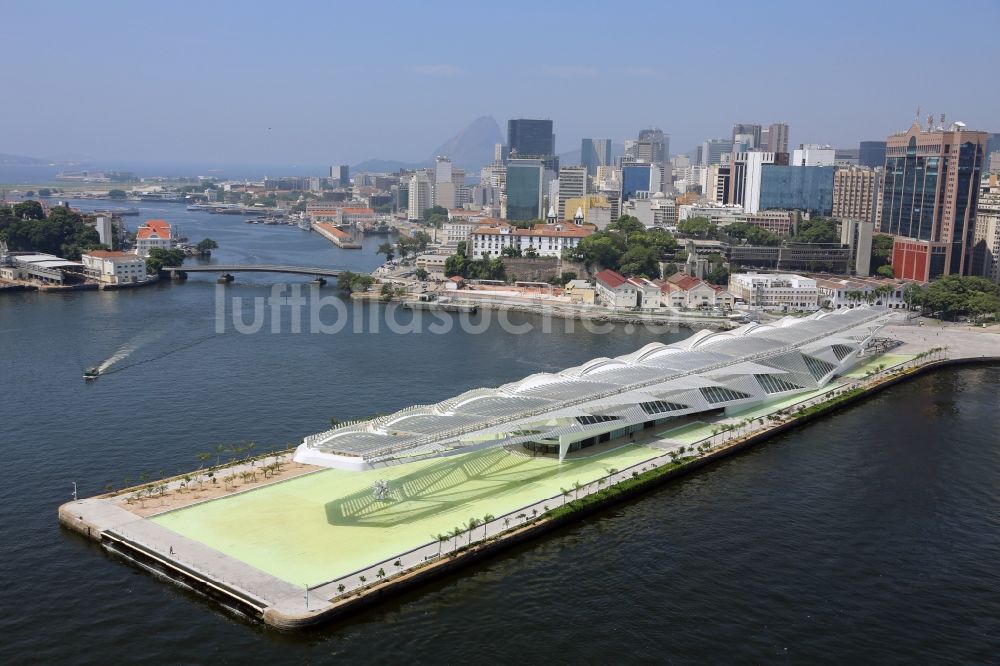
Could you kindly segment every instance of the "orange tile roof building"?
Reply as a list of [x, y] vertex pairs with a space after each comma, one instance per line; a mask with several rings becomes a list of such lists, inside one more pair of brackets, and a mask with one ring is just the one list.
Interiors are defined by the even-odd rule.
[[135, 250], [137, 255], [141, 257], [148, 257], [151, 249], [157, 248], [169, 250], [173, 247], [172, 233], [170, 224], [161, 219], [152, 219], [147, 221], [137, 229]]

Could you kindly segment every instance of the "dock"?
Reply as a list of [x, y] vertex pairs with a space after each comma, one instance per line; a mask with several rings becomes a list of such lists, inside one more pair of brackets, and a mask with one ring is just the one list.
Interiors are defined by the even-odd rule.
[[332, 242], [337, 246], [343, 249], [362, 249], [362, 244], [356, 240], [353, 234], [343, 230], [332, 224], [324, 222], [317, 222], [312, 225], [312, 229]]

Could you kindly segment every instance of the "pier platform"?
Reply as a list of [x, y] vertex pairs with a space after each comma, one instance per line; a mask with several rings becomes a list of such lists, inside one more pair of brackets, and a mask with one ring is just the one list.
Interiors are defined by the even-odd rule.
[[[589, 510], [605, 505], [602, 492], [620, 485], [632, 488], [619, 499], [712, 462], [929, 369], [967, 362], [1000, 362], [1000, 335], [992, 328], [914, 326], [888, 326], [883, 334], [902, 343], [888, 353], [868, 358], [852, 372], [820, 390], [785, 398], [745, 411], [708, 417], [624, 443], [571, 453], [564, 462], [514, 447], [489, 449], [354, 472], [293, 463], [287, 452], [214, 469], [214, 483], [201, 473], [62, 504], [58, 518], [63, 525], [101, 543], [107, 551], [179, 582], [230, 608], [277, 629], [301, 628], [340, 618], [546, 532], [586, 514], [568, 516], [560, 507], [588, 497], [598, 498]], [[263, 472], [280, 460], [279, 471], [270, 476]], [[386, 484], [383, 496], [374, 491], [378, 482]]]

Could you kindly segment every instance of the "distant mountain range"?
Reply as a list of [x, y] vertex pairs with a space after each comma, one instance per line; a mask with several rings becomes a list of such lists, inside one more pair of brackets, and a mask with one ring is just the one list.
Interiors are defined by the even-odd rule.
[[25, 156], [0, 153], [0, 166], [48, 166], [57, 162], [52, 160]]

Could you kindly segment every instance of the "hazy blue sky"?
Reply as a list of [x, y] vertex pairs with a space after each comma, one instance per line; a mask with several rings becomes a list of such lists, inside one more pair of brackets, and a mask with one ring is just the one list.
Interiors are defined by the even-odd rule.
[[659, 126], [672, 135], [671, 152], [687, 151], [704, 138], [728, 135], [733, 122], [789, 122], [792, 143], [817, 142], [848, 146], [907, 127], [918, 105], [974, 127], [1000, 132], [1000, 86], [998, 82], [1000, 2], [973, 0], [959, 4], [908, 2], [628, 2], [343, 2], [60, 2], [3, 0], [0, 9], [4, 70], [0, 114], [0, 152], [44, 156], [75, 154], [100, 159], [235, 163], [353, 163], [372, 157], [417, 161], [478, 115], [493, 115], [504, 129], [509, 117], [552, 117], [560, 152], [578, 148], [581, 136], [630, 138], [643, 126]]

